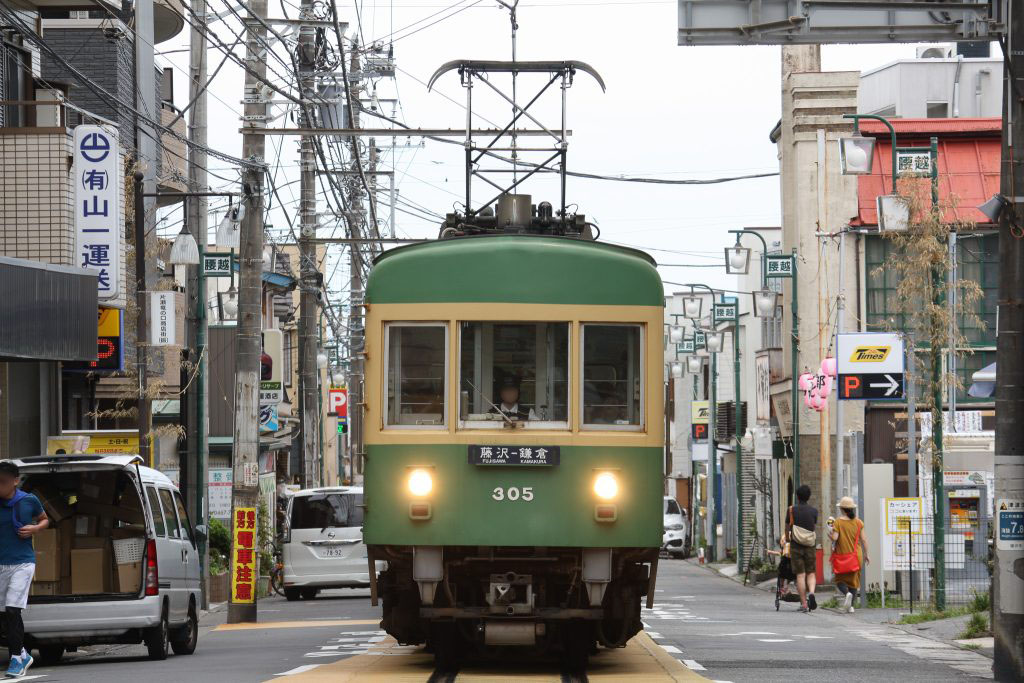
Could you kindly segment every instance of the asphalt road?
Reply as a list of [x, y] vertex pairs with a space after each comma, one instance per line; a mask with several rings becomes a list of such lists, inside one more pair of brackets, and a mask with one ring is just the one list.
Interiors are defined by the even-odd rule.
[[[776, 613], [771, 594], [742, 586], [686, 561], [662, 560], [655, 609], [643, 611], [648, 634], [634, 639], [626, 649], [601, 651], [593, 657], [586, 677], [591, 680], [674, 681], [705, 679], [736, 682], [795, 681], [950, 681], [990, 677], [986, 657], [900, 631], [820, 609], [811, 615], [798, 613], [794, 604], [786, 604]], [[260, 625], [224, 625], [224, 609], [203, 616], [198, 650], [191, 656], [171, 656], [164, 662], [149, 661], [142, 646], [93, 647], [69, 654], [59, 666], [33, 667], [25, 680], [81, 682], [140, 681], [145, 683], [244, 682], [285, 679], [290, 683], [313, 683], [317, 681], [540, 680], [565, 681], [557, 662], [470, 663], [454, 676], [437, 676], [430, 657], [419, 648], [401, 648], [378, 630], [379, 608], [370, 608], [367, 591], [333, 591], [314, 600], [290, 603], [276, 597], [259, 602]]]

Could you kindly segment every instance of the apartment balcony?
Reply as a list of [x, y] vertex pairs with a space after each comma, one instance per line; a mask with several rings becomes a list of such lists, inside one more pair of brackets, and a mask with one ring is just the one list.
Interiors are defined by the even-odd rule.
[[[184, 141], [164, 131], [161, 135], [161, 143], [160, 158], [157, 179], [160, 192], [184, 192], [187, 188], [187, 150]], [[178, 110], [168, 103], [164, 101], [161, 106], [161, 123], [179, 135], [185, 138], [187, 131], [185, 117], [181, 117], [174, 121], [178, 114]], [[182, 198], [167, 198], [158, 200], [158, 206], [167, 206], [180, 202]]]

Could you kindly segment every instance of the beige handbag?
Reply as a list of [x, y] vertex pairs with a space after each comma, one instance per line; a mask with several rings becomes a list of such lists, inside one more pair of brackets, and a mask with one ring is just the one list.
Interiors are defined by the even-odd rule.
[[791, 506], [789, 510], [790, 534], [791, 540], [801, 545], [811, 547], [815, 547], [816, 543], [816, 532], [813, 530], [807, 530], [794, 524], [793, 507]]

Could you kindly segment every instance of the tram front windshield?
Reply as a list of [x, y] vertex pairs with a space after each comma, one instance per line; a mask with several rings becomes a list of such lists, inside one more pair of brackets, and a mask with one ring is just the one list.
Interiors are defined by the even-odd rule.
[[496, 423], [516, 422], [527, 428], [568, 428], [569, 364], [569, 323], [463, 322], [461, 326], [460, 389], [460, 424], [466, 428], [494, 428]]

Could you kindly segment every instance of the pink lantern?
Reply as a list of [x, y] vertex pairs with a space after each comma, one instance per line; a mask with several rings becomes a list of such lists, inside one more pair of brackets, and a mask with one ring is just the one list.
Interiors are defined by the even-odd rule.
[[819, 375], [818, 377], [819, 395], [827, 398], [830, 394], [833, 386], [833, 378], [828, 375]]
[[825, 358], [821, 364], [821, 370], [824, 375], [831, 377], [835, 377], [837, 374], [837, 362], [835, 358]]
[[821, 412], [827, 404], [827, 398], [816, 393], [811, 395], [811, 407], [815, 410]]
[[813, 409], [811, 401], [811, 392], [804, 392], [804, 401], [807, 408]]
[[805, 372], [799, 376], [798, 383], [799, 389], [806, 392], [811, 390], [815, 386], [814, 381], [814, 376], [810, 373]]

